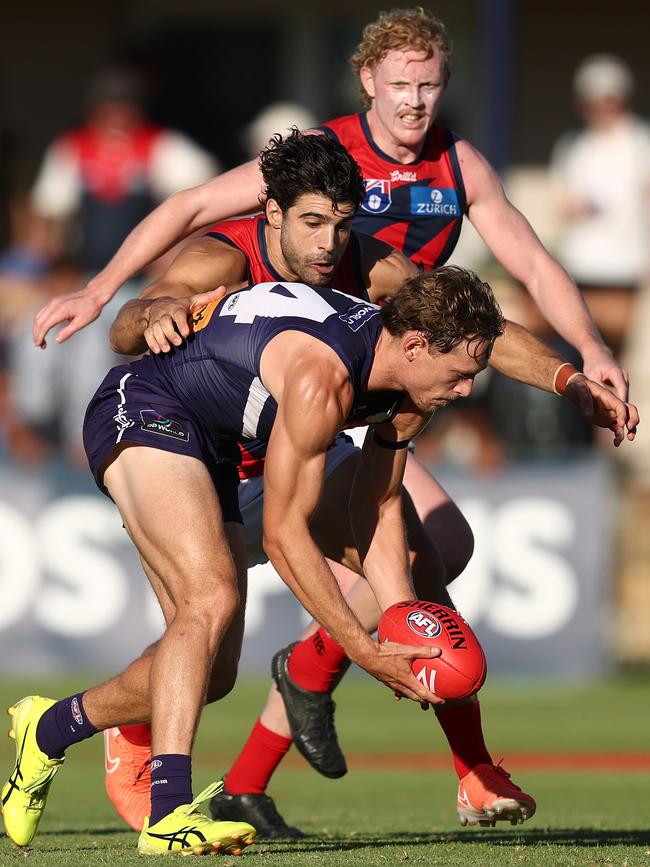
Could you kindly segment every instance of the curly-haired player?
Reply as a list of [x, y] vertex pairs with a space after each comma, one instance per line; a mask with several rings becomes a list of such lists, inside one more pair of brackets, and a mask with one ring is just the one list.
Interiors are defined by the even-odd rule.
[[[627, 377], [603, 342], [576, 287], [559, 263], [546, 251], [523, 215], [508, 201], [496, 172], [473, 146], [435, 122], [449, 80], [451, 47], [444, 25], [430, 13], [420, 7], [384, 12], [364, 30], [362, 42], [352, 58], [361, 89], [365, 111], [325, 123], [318, 131], [335, 138], [347, 148], [360, 166], [367, 188], [353, 226], [395, 246], [418, 265], [428, 268], [443, 264], [452, 253], [466, 214], [496, 258], [529, 291], [550, 323], [581, 354], [586, 375], [613, 388], [620, 398], [627, 399]], [[34, 341], [41, 346], [52, 325], [68, 320], [56, 339], [63, 340], [94, 319], [119, 286], [179, 240], [206, 225], [254, 210], [265, 185], [256, 161], [251, 161], [200, 186], [174, 195], [148, 216], [129, 236], [109, 265], [81, 292], [53, 299], [35, 318]], [[458, 808], [462, 820], [487, 821], [503, 793], [513, 794], [513, 787], [500, 768], [494, 767], [487, 751], [466, 751], [468, 743], [481, 744], [478, 703], [470, 703], [461, 709], [439, 715], [452, 744], [460, 782]], [[446, 542], [452, 559], [445, 562], [450, 576], [461, 572], [474, 550], [470, 527], [434, 479], [412, 457], [405, 476], [416, 507], [431, 537]], [[322, 632], [315, 639], [286, 652], [278, 664], [278, 678], [286, 664], [296, 684], [314, 694], [330, 691], [345, 663], [344, 657]], [[450, 518], [442, 533], [430, 519], [448, 511]], [[278, 745], [266, 739], [260, 750], [272, 751]], [[315, 679], [315, 665], [322, 667], [323, 675]]]

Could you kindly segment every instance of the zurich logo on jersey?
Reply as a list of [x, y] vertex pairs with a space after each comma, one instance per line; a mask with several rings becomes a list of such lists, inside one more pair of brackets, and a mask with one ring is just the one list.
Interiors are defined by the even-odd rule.
[[452, 188], [434, 188], [426, 186], [411, 186], [410, 193], [411, 215], [417, 215], [451, 217], [460, 217], [461, 213], [456, 190]]
[[344, 323], [354, 332], [358, 331], [368, 320], [376, 315], [380, 312], [380, 308], [376, 305], [368, 303], [358, 303], [338, 317]]
[[391, 196], [391, 185], [390, 181], [383, 179], [367, 179], [365, 183], [366, 187], [365, 197], [361, 207], [367, 212], [376, 214], [386, 212], [392, 203]]

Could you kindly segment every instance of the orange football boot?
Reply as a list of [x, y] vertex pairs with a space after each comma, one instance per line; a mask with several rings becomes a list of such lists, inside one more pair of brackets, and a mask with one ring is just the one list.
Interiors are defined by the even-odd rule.
[[146, 817], [150, 815], [150, 794], [151, 780], [150, 775], [151, 747], [131, 744], [122, 734], [117, 726], [104, 731], [105, 765], [105, 783], [107, 794], [121, 818], [134, 830], [141, 831]]
[[501, 820], [509, 821], [513, 825], [521, 824], [533, 816], [536, 810], [536, 803], [532, 796], [525, 793], [510, 780], [510, 774], [499, 765], [480, 764], [474, 767], [460, 782], [458, 791], [457, 810], [461, 825], [495, 826], [496, 821]]

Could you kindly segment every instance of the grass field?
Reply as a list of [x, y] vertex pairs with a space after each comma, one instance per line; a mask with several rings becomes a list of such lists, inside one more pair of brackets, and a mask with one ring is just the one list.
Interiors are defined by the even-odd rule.
[[[643, 677], [613, 680], [593, 686], [491, 683], [481, 693], [487, 740], [495, 758], [503, 757], [516, 782], [538, 799], [538, 814], [523, 826], [498, 825], [494, 830], [460, 829], [455, 813], [456, 782], [443, 738], [431, 713], [422, 713], [413, 703], [394, 703], [388, 693], [366, 677], [349, 677], [337, 691], [339, 736], [349, 759], [350, 773], [341, 781], [329, 781], [313, 773], [299, 756], [290, 753], [269, 788], [286, 820], [304, 829], [310, 836], [299, 842], [260, 842], [243, 855], [252, 865], [383, 865], [413, 863], [425, 865], [650, 865], [650, 687]], [[135, 850], [136, 836], [121, 824], [104, 794], [100, 737], [70, 749], [68, 760], [52, 787], [48, 808], [31, 850], [18, 850], [6, 837], [0, 840], [0, 863], [42, 865], [141, 864]], [[195, 753], [194, 791], [222, 775], [244, 741], [264, 697], [265, 683], [242, 680], [233, 696], [205, 711]], [[72, 682], [0, 683], [0, 701], [3, 706], [32, 691], [62, 697], [88, 684], [83, 677]], [[14, 763], [13, 741], [0, 740], [0, 766], [5, 779]], [[228, 856], [220, 864], [246, 863]]]

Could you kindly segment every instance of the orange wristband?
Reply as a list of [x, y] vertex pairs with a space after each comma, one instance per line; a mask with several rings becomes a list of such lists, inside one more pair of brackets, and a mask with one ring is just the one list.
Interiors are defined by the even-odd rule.
[[581, 373], [575, 367], [574, 365], [568, 362], [564, 362], [556, 370], [553, 381], [553, 389], [556, 394], [560, 395], [564, 395], [565, 391], [570, 379], [575, 375]]

